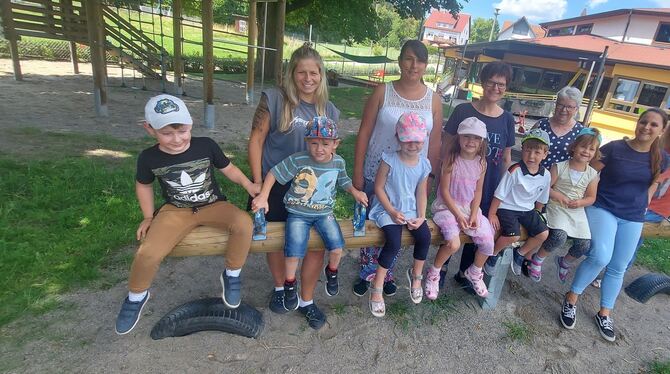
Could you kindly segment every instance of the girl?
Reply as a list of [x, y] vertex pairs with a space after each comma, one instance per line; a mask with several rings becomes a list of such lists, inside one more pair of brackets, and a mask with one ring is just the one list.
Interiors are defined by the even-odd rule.
[[[422, 78], [426, 70], [428, 59], [427, 47], [420, 40], [409, 40], [403, 44], [398, 61], [400, 69], [400, 80], [377, 85], [366, 103], [362, 117], [355, 148], [353, 175], [354, 187], [367, 193], [370, 200], [374, 192], [375, 177], [381, 161], [382, 153], [395, 151], [399, 146], [395, 134], [395, 126], [401, 114], [412, 110], [425, 119], [427, 129], [430, 134], [421, 154], [430, 160], [433, 170], [439, 170], [439, 154], [442, 117], [442, 107], [440, 97], [425, 85]], [[376, 271], [378, 255], [381, 247], [369, 247], [360, 249], [360, 268], [359, 277], [353, 288], [354, 295], [362, 296], [367, 292], [370, 282]], [[384, 294], [388, 296], [394, 295], [396, 291], [392, 270], [385, 275]]]
[[528, 276], [538, 283], [541, 279], [541, 270], [542, 264], [547, 255], [564, 244], [568, 238], [574, 243], [565, 257], [557, 257], [557, 267], [559, 280], [564, 283], [575, 260], [579, 258], [589, 249], [591, 236], [584, 207], [592, 205], [595, 201], [598, 183], [597, 172], [589, 163], [600, 158], [599, 147], [602, 139], [599, 130], [595, 128], [585, 127], [577, 135], [576, 139], [568, 147], [569, 160], [563, 161], [552, 165], [550, 170], [551, 180], [550, 201], [546, 209], [549, 234], [538, 253], [530, 256], [528, 266]]
[[[253, 118], [248, 147], [248, 159], [254, 182], [262, 183], [269, 170], [290, 155], [307, 149], [304, 138], [308, 122], [316, 116], [326, 116], [335, 122], [339, 120], [339, 111], [328, 99], [324, 64], [318, 52], [307, 43], [292, 53], [282, 86], [264, 90]], [[326, 317], [313, 302], [313, 293], [323, 267], [324, 250], [320, 251], [308, 251], [303, 261], [301, 272], [299, 311], [305, 316], [310, 327], [317, 329], [325, 325]], [[271, 312], [282, 314], [288, 312], [284, 305], [285, 264], [283, 252], [272, 252], [267, 254], [267, 260], [274, 283], [274, 289], [269, 305]], [[283, 203], [283, 199], [291, 184], [282, 185], [276, 182], [270, 191], [268, 198], [269, 209], [266, 221], [285, 221], [288, 214]]]
[[404, 226], [407, 226], [415, 240], [414, 253], [414, 266], [407, 270], [411, 300], [417, 304], [423, 299], [421, 285], [423, 265], [430, 245], [430, 232], [425, 219], [427, 203], [427, 179], [431, 170], [430, 163], [421, 153], [427, 134], [426, 124], [422, 117], [413, 112], [409, 112], [400, 116], [396, 126], [396, 136], [400, 145], [400, 150], [392, 153], [384, 153], [375, 180], [375, 198], [371, 207], [370, 217], [384, 231], [386, 242], [379, 255], [377, 269], [370, 288], [369, 307], [374, 316], [382, 318], [385, 314], [385, 303], [382, 295], [384, 280], [387, 272], [392, 267], [400, 249], [401, 234]]
[[480, 207], [484, 177], [487, 166], [486, 161], [487, 137], [486, 124], [475, 117], [468, 117], [459, 124], [456, 137], [451, 138], [454, 143], [449, 146], [442, 167], [437, 199], [432, 203], [433, 220], [440, 228], [447, 243], [441, 245], [437, 253], [432, 267], [426, 271], [425, 294], [428, 299], [433, 300], [437, 298], [439, 291], [440, 268], [461, 246], [459, 235], [461, 231], [470, 236], [477, 245], [474, 263], [464, 272], [464, 276], [471, 282], [477, 295], [485, 298], [489, 293], [483, 280], [482, 267], [489, 256], [493, 254], [494, 243], [493, 238], [494, 232], [489, 222], [482, 214]]
[[585, 209], [592, 235], [590, 250], [587, 257], [577, 268], [570, 291], [566, 294], [560, 316], [561, 322], [566, 329], [574, 328], [576, 317], [576, 305], [579, 296], [596, 277], [601, 270], [606, 267], [601, 287], [600, 310], [595, 316], [595, 321], [603, 338], [609, 341], [615, 341], [616, 337], [610, 315], [621, 288], [625, 271], [634, 253], [643, 225], [644, 217], [649, 201], [657, 186], [658, 177], [665, 166], [666, 160], [661, 150], [659, 138], [668, 123], [668, 116], [664, 111], [657, 108], [650, 108], [641, 114], [636, 125], [634, 138], [614, 141], [601, 147], [602, 160], [593, 160], [590, 165], [600, 172], [600, 176], [595, 203]]

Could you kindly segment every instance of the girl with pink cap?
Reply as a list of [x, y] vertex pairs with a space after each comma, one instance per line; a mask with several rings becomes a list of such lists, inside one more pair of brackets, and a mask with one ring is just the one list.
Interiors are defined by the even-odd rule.
[[470, 237], [477, 246], [474, 263], [464, 272], [464, 276], [471, 282], [476, 293], [481, 297], [487, 297], [488, 291], [483, 279], [482, 268], [489, 256], [493, 254], [494, 240], [494, 232], [490, 223], [480, 210], [483, 186], [487, 165], [486, 161], [487, 137], [486, 125], [475, 117], [468, 117], [458, 125], [457, 136], [450, 138], [451, 144], [447, 147], [448, 151], [443, 161], [437, 196], [432, 205], [433, 221], [439, 226], [444, 237], [447, 242], [441, 245], [436, 255], [432, 266], [427, 269], [425, 285], [424, 285], [426, 297], [431, 300], [437, 299], [439, 291], [440, 268], [461, 246], [459, 235], [463, 232]]

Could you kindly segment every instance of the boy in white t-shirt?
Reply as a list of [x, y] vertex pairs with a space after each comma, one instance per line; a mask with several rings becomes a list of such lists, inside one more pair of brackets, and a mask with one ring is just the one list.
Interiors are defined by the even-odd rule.
[[539, 247], [546, 239], [548, 235], [548, 228], [545, 220], [541, 213], [542, 208], [549, 200], [551, 177], [549, 171], [541, 166], [541, 161], [547, 157], [550, 144], [549, 135], [542, 129], [532, 129], [522, 140], [522, 160], [510, 166], [503, 176], [495, 192], [488, 214], [488, 218], [495, 230], [501, 229], [501, 233], [495, 243], [494, 250], [494, 256], [489, 257], [484, 269], [487, 274], [492, 275], [500, 251], [520, 239], [520, 229], [521, 225], [526, 230], [528, 237], [524, 244], [519, 248], [514, 250], [514, 259], [511, 264], [512, 270], [515, 275], [520, 275], [524, 259], [526, 253]]

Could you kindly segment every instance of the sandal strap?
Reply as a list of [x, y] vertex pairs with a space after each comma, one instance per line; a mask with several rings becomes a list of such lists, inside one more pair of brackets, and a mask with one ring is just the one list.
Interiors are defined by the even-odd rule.
[[383, 292], [383, 288], [380, 288], [370, 287], [367, 289], [371, 292], [369, 293], [381, 294]]

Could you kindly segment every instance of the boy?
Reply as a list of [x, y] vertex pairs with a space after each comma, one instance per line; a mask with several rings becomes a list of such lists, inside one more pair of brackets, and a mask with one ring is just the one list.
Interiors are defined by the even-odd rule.
[[532, 129], [522, 140], [522, 160], [510, 166], [495, 191], [488, 215], [489, 220], [495, 230], [501, 229], [501, 233], [494, 245], [494, 256], [489, 257], [485, 266], [485, 272], [492, 276], [499, 251], [520, 239], [520, 225], [526, 229], [528, 237], [524, 244], [519, 248], [514, 250], [514, 259], [511, 264], [512, 270], [515, 275], [520, 275], [525, 255], [529, 252], [538, 248], [546, 239], [548, 235], [548, 228], [545, 221], [540, 212], [549, 199], [551, 177], [549, 171], [541, 166], [541, 161], [547, 157], [550, 144], [549, 135], [542, 129]]
[[334, 153], [339, 143], [336, 124], [325, 117], [316, 117], [308, 124], [305, 139], [307, 146], [307, 151], [295, 153], [282, 161], [270, 170], [265, 179], [260, 194], [252, 201], [252, 209], [256, 211], [263, 208], [268, 211], [268, 196], [271, 188], [277, 180], [281, 185], [292, 181], [292, 185], [284, 197], [284, 201], [288, 214], [286, 225], [284, 250], [286, 271], [284, 308], [288, 310], [296, 310], [300, 303], [300, 312], [307, 313], [307, 306], [313, 304], [313, 300], [298, 300], [295, 276], [299, 261], [305, 255], [309, 238], [310, 229], [313, 225], [320, 234], [329, 254], [329, 263], [324, 270], [326, 277], [326, 291], [329, 296], [336, 296], [339, 291], [337, 275], [344, 240], [339, 226], [333, 214], [334, 199], [337, 185], [352, 194], [355, 200], [367, 206], [367, 197], [365, 193], [354, 188], [351, 179], [347, 176], [344, 158]]
[[[226, 201], [213, 175], [215, 167], [232, 181], [241, 186], [252, 196], [260, 192], [260, 185], [252, 183], [237, 167], [232, 164], [213, 140], [205, 137], [191, 137], [192, 119], [184, 102], [178, 98], [168, 95], [159, 95], [149, 99], [145, 107], [145, 119], [143, 126], [147, 133], [157, 140], [157, 144], [143, 151], [138, 157], [136, 177], [136, 193], [144, 218], [136, 232], [137, 240], [143, 239], [132, 264], [128, 284], [129, 292], [124, 301], [116, 321], [116, 332], [121, 335], [129, 333], [136, 325], [141, 315], [142, 310], [150, 296], [149, 288], [162, 260], [184, 236], [197, 226], [206, 225], [220, 228], [230, 233], [226, 255], [226, 268], [220, 277], [223, 303], [230, 308], [237, 308], [240, 304], [240, 271], [246, 260], [252, 238], [252, 223], [248, 214]], [[154, 193], [152, 184], [156, 178], [159, 182], [165, 203], [154, 212]]]

